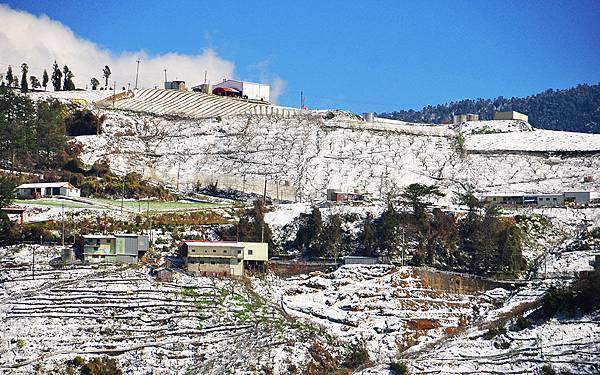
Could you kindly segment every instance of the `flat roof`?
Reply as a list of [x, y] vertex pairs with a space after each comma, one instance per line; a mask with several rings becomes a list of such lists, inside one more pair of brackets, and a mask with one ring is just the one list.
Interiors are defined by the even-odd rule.
[[213, 246], [222, 247], [245, 247], [242, 243], [234, 241], [213, 241], [193, 240], [183, 240], [182, 242], [190, 245], [199, 246], [210, 246], [215, 247]]
[[17, 189], [24, 188], [35, 188], [56, 187], [63, 187], [67, 186], [74, 187], [68, 182], [51, 182], [47, 183], [29, 183], [23, 184], [18, 186]]
[[111, 235], [84, 235], [81, 237], [85, 238], [96, 239], [101, 239], [110, 238], [108, 239], [116, 238], [115, 236]]

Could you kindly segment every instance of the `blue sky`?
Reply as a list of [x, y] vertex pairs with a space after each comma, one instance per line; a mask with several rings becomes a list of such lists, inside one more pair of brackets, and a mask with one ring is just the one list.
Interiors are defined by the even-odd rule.
[[143, 50], [149, 54], [176, 52], [182, 54], [198, 54], [205, 48], [213, 48], [221, 58], [234, 62], [236, 77], [251, 80], [270, 79], [277, 75], [288, 84], [279, 100], [280, 104], [297, 106], [303, 90], [310, 108], [341, 108], [356, 112], [373, 111], [379, 112], [413, 108], [464, 98], [525, 96], [551, 88], [566, 88], [581, 83], [599, 83], [600, 76], [600, 1], [365, 1], [361, 2], [343, 1], [87, 1], [35, 0], [31, 1], [7, 1], [9, 7], [38, 15], [42, 13], [72, 29], [75, 34], [115, 53]]

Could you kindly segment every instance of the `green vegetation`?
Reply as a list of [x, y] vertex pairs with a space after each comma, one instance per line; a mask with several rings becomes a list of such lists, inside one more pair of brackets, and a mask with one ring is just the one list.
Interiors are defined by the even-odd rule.
[[467, 215], [458, 215], [452, 212], [445, 212], [437, 208], [430, 209], [432, 198], [442, 195], [436, 186], [412, 184], [398, 194], [390, 194], [386, 210], [377, 219], [368, 213], [362, 221], [362, 231], [357, 235], [347, 228], [346, 222], [354, 223], [358, 220], [356, 216], [351, 214], [344, 216], [332, 215], [324, 222], [318, 207], [313, 207], [310, 213], [300, 215], [295, 241], [284, 244], [284, 247], [299, 249], [304, 257], [327, 257], [335, 259], [347, 254], [353, 254], [365, 256], [379, 256], [396, 260], [402, 257], [408, 265], [428, 265], [443, 269], [475, 273], [480, 275], [497, 274], [513, 274], [525, 270], [526, 265], [522, 255], [523, 235], [514, 218], [500, 216], [497, 208], [493, 206], [486, 207], [469, 191], [459, 194], [460, 203], [468, 207]]
[[390, 365], [390, 370], [394, 372], [397, 375], [409, 375], [410, 373], [407, 365], [403, 362], [392, 362]]
[[559, 288], [554, 286], [550, 288], [543, 298], [542, 311], [546, 317], [551, 317], [562, 314], [572, 317], [580, 313], [589, 313], [594, 311], [600, 307], [600, 295], [598, 292], [600, 289], [600, 273], [594, 272], [586, 276], [578, 278], [571, 286]]
[[379, 114], [380, 117], [412, 122], [440, 123], [444, 120], [451, 119], [454, 114], [474, 113], [479, 115], [481, 119], [493, 120], [495, 111], [518, 111], [529, 115], [529, 121], [535, 128], [572, 131], [591, 133], [600, 133], [600, 112], [596, 111], [600, 103], [600, 84], [591, 85], [583, 84], [572, 88], [563, 90], [547, 90], [541, 93], [523, 98], [506, 98], [500, 97], [493, 99], [469, 99], [433, 106], [429, 105], [419, 111], [411, 110], [403, 110]]
[[17, 342], [17, 348], [20, 350], [24, 349], [26, 346], [26, 341], [23, 339], [18, 339]]

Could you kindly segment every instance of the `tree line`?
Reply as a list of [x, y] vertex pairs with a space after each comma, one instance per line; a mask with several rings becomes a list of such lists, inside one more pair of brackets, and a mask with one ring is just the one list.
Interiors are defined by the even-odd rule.
[[453, 115], [471, 113], [478, 114], [481, 119], [492, 120], [496, 111], [517, 111], [528, 115], [530, 123], [536, 128], [591, 133], [600, 133], [600, 84], [582, 84], [569, 89], [559, 90], [550, 89], [540, 93], [522, 98], [517, 97], [505, 98], [501, 96], [494, 99], [468, 99], [435, 105], [429, 105], [419, 110], [402, 110], [379, 114], [380, 117], [419, 123], [440, 123], [451, 120]]
[[[52, 73], [50, 77], [48, 71], [44, 69], [41, 80], [37, 76], [31, 75], [28, 76], [29, 71], [29, 67], [27, 63], [21, 64], [21, 78], [19, 79], [17, 74], [13, 72], [12, 66], [9, 65], [5, 74], [0, 74], [0, 87], [15, 88], [19, 89], [24, 93], [42, 88], [46, 91], [49, 83], [51, 84], [54, 91], [71, 91], [76, 90], [75, 84], [73, 80], [75, 76], [72, 70], [66, 65], [60, 68], [55, 60], [52, 69]], [[99, 89], [108, 89], [108, 81], [112, 71], [106, 64], [102, 70], [102, 76], [104, 79], [104, 86]], [[100, 86], [100, 82], [96, 77], [92, 77], [90, 81], [92, 90], [96, 90]]]
[[483, 275], [501, 273], [510, 274], [523, 271], [526, 265], [522, 255], [523, 236], [514, 218], [501, 216], [497, 206], [483, 206], [470, 189], [458, 195], [458, 203], [468, 207], [468, 212], [463, 215], [431, 207], [433, 199], [443, 195], [435, 185], [411, 184], [396, 196], [388, 199], [387, 207], [378, 218], [369, 213], [358, 221], [360, 228], [357, 233], [349, 223], [357, 223], [356, 214], [347, 215], [333, 214], [324, 220], [318, 207], [313, 207], [310, 213], [301, 214], [298, 220], [299, 226], [294, 240], [284, 245], [288, 250], [296, 249], [305, 258], [326, 257], [336, 260], [345, 255], [375, 256], [402, 262], [408, 265], [427, 265], [442, 269], [473, 273]]

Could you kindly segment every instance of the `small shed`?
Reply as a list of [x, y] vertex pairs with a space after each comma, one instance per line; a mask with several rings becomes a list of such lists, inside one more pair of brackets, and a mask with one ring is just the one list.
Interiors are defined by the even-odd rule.
[[345, 256], [344, 258], [343, 256], [343, 261], [344, 265], [370, 265], [381, 264], [380, 258], [376, 257], [356, 256]]
[[155, 273], [156, 281], [163, 282], [172, 282], [173, 280], [173, 270], [168, 268], [159, 268], [155, 270]]

